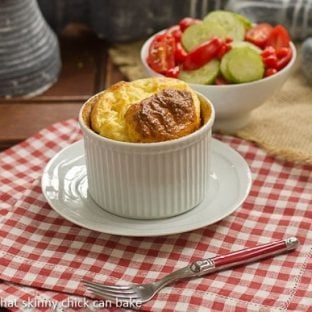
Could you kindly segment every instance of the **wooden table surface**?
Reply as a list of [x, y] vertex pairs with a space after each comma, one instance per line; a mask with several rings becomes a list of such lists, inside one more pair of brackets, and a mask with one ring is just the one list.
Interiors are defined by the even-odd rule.
[[70, 25], [59, 38], [60, 42], [62, 62], [62, 69], [58, 81], [46, 92], [38, 96], [30, 98], [23, 98], [19, 97], [10, 99], [0, 98], [0, 150], [3, 150], [27, 138], [35, 133], [39, 130], [55, 122], [71, 118], [77, 117], [81, 105], [92, 95], [114, 83], [125, 78], [112, 63], [107, 53], [109, 44], [99, 39], [87, 29], [79, 25]]

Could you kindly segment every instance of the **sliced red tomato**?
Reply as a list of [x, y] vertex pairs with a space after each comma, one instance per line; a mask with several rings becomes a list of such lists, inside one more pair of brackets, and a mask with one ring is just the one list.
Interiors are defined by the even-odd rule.
[[225, 85], [229, 83], [222, 77], [217, 77], [215, 83], [217, 85]]
[[267, 68], [265, 71], [264, 76], [267, 77], [271, 76], [277, 73], [277, 69], [275, 68]]
[[217, 57], [220, 50], [224, 44], [224, 42], [219, 38], [215, 37], [203, 43], [197, 47], [196, 47], [188, 53], [183, 64], [183, 69], [186, 70], [194, 70], [199, 68], [214, 58]]
[[175, 41], [179, 42], [181, 41], [182, 31], [180, 30], [180, 26], [179, 25], [175, 25], [171, 27], [165, 32], [172, 35], [173, 35], [173, 37], [177, 40]]
[[171, 68], [175, 67], [175, 38], [170, 34], [165, 33], [165, 34], [156, 35], [150, 45], [147, 60], [147, 62], [152, 69], [157, 72], [163, 74], [167, 72]]
[[276, 53], [278, 57], [276, 69], [280, 70], [286, 66], [290, 61], [292, 57], [292, 52], [291, 48], [282, 48], [278, 50], [277, 51]]
[[181, 31], [183, 32], [190, 26], [194, 24], [200, 23], [201, 21], [201, 20], [189, 17], [186, 17], [181, 20], [180, 19], [179, 26]]
[[253, 27], [247, 31], [245, 36], [245, 40], [250, 42], [261, 48], [265, 47], [273, 29], [273, 28], [270, 24], [264, 23], [260, 23]]
[[276, 55], [276, 51], [275, 48], [274, 48], [270, 46], [266, 47], [261, 53], [261, 56], [264, 58], [272, 55]]
[[165, 76], [173, 78], [178, 78], [180, 71], [180, 67], [178, 66], [174, 66], [176, 67], [170, 68], [167, 72], [166, 70]]
[[284, 47], [276, 50], [272, 46], [268, 46], [268, 47], [264, 49], [262, 53], [261, 52], [263, 62], [267, 70], [268, 69], [276, 69], [277, 71], [282, 69], [283, 68], [288, 64], [292, 57], [292, 52], [291, 48]]
[[273, 54], [262, 58], [263, 60], [263, 62], [266, 68], [277, 68], [277, 64], [278, 60], [276, 54]]
[[233, 38], [229, 37], [228, 36], [225, 40], [225, 43], [229, 44], [233, 42]]
[[287, 30], [284, 26], [280, 25], [278, 25], [274, 27], [267, 41], [266, 47], [267, 46], [271, 46], [275, 48], [276, 50], [280, 49], [284, 47], [289, 48], [290, 46], [290, 36]]
[[182, 63], [184, 62], [186, 58], [188, 53], [185, 51], [181, 43], [182, 42], [176, 42], [175, 51], [175, 59], [178, 63]]
[[277, 58], [281, 59], [282, 58], [288, 55], [289, 53], [290, 48], [284, 47], [282, 48], [281, 48], [277, 50], [276, 49], [276, 54]]

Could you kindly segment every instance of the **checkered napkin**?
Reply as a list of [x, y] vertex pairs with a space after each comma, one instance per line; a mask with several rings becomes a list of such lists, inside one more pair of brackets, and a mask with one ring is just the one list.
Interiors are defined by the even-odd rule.
[[[164, 289], [151, 301], [143, 305], [141, 311], [308, 311], [312, 305], [312, 221], [312, 168], [287, 162], [279, 162], [249, 142], [226, 136], [216, 137], [239, 152], [247, 161], [252, 171], [253, 185], [247, 200], [236, 212], [215, 224], [191, 232], [161, 237], [135, 238], [110, 235], [96, 232], [77, 226], [59, 216], [47, 203], [41, 191], [40, 180], [42, 172], [47, 162], [57, 151], [81, 138], [76, 120], [69, 120], [51, 126], [20, 144], [0, 154], [0, 197], [0, 234], [1, 238], [0, 253], [0, 298], [10, 303], [21, 300], [40, 303], [43, 298], [61, 303], [71, 298], [85, 298], [94, 303], [80, 281], [84, 279], [110, 283], [150, 282], [188, 264], [192, 261], [296, 235], [301, 244], [296, 251], [230, 270], [183, 282]], [[104, 306], [94, 311], [114, 310]]]

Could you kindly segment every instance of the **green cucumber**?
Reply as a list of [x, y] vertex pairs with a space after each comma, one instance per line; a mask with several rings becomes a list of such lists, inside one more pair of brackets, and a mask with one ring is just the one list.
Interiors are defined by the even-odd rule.
[[263, 52], [262, 51], [260, 48], [253, 44], [249, 42], [245, 41], [236, 41], [231, 43], [232, 48], [241, 47], [249, 47], [254, 50], [259, 54]]
[[202, 23], [196, 24], [190, 26], [183, 32], [181, 40], [184, 48], [189, 51], [206, 41], [207, 41], [213, 37], [218, 37], [221, 39], [225, 39], [229, 37], [236, 41], [240, 41], [244, 40], [245, 34], [246, 24], [248, 20], [244, 21], [238, 14], [225, 11], [219, 10], [212, 12], [205, 17]]
[[241, 19], [237, 17], [237, 14], [230, 12], [219, 10], [210, 13], [204, 18], [203, 23], [210, 27], [212, 27], [212, 23], [216, 23], [222, 26], [224, 29], [227, 35], [226, 37], [230, 37], [231, 38], [235, 41], [240, 41], [244, 40], [245, 34], [245, 28], [244, 24], [241, 20]]
[[228, 66], [229, 61], [231, 58], [227, 56], [230, 53], [228, 52], [229, 53], [225, 54], [221, 60], [220, 67], [220, 71], [223, 77], [229, 82], [233, 82], [233, 80], [234, 80], [229, 71]]
[[264, 65], [260, 54], [252, 48], [247, 46], [242, 46], [240, 47], [232, 48], [229, 52], [225, 54], [221, 61], [220, 69], [222, 74], [224, 78], [230, 82], [237, 83], [243, 83], [255, 81], [263, 78], [264, 70]]
[[234, 13], [233, 11], [233, 13], [238, 20], [242, 23], [246, 31], [250, 29], [253, 25], [251, 21], [246, 17], [237, 13]]
[[185, 82], [197, 84], [212, 84], [216, 81], [215, 80], [219, 73], [219, 67], [220, 63], [218, 60], [214, 59], [209, 62], [200, 68], [195, 70], [189, 71], [181, 71], [178, 78], [185, 81]]
[[202, 43], [207, 41], [213, 37], [215, 36], [224, 39], [227, 37], [227, 33], [225, 29], [217, 22], [211, 22], [209, 25], [203, 23], [197, 24], [195, 24], [190, 26], [183, 32], [181, 40], [183, 46], [188, 52]]

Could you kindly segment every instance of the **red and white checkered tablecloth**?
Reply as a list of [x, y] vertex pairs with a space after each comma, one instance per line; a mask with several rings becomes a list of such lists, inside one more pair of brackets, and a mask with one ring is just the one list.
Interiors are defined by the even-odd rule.
[[[13, 311], [21, 311], [29, 305], [28, 311], [69, 311], [83, 307], [81, 311], [113, 311], [108, 302], [92, 301], [80, 281], [84, 279], [113, 283], [119, 282], [148, 282], [161, 277], [165, 274], [186, 265], [191, 261], [291, 236], [297, 236], [301, 244], [296, 251], [259, 262], [184, 282], [165, 288], [151, 301], [142, 306], [141, 311], [306, 311], [312, 311], [312, 167], [278, 161], [251, 143], [236, 138], [221, 136], [216, 137], [239, 152], [247, 161], [252, 171], [253, 185], [248, 198], [238, 210], [220, 222], [191, 232], [161, 237], [138, 238], [115, 236], [96, 232], [77, 226], [59, 216], [46, 202], [41, 192], [40, 181], [42, 171], [48, 161], [57, 151], [81, 138], [77, 120], [69, 120], [52, 125], [20, 144], [0, 154], [0, 237], [0, 297], [2, 306], [11, 306]], [[52, 304], [58, 304], [58, 309], [52, 309]]]

